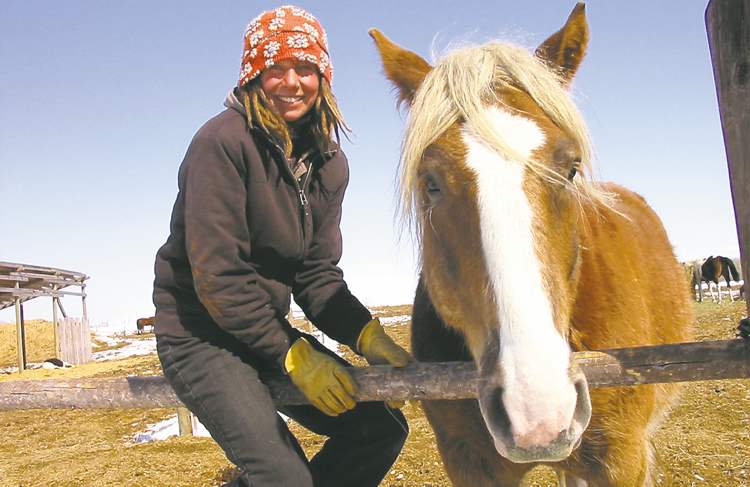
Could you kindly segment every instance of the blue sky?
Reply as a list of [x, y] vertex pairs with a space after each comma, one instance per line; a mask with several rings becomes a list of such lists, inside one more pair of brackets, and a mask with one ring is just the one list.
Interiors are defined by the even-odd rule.
[[[237, 80], [244, 27], [260, 11], [281, 5], [275, 2], [193, 1], [128, 2], [5, 0], [0, 4], [0, 58], [4, 64], [0, 84], [0, 260], [64, 268], [90, 274], [88, 306], [92, 322], [127, 323], [154, 313], [150, 295], [154, 253], [167, 237], [170, 212], [176, 193], [176, 172], [192, 135], [208, 119], [220, 111], [225, 93]], [[642, 194], [661, 216], [680, 260], [715, 254], [739, 256], [722, 138], [703, 17], [706, 1], [681, 1], [679, 8], [668, 2], [591, 0], [586, 6], [592, 41], [574, 86], [574, 95], [589, 124], [597, 153], [598, 178], [619, 182]], [[499, 37], [533, 48], [563, 24], [575, 2], [566, 1], [381, 1], [373, 2], [297, 2], [319, 18], [328, 32], [335, 71], [333, 88], [355, 137], [344, 145], [351, 164], [351, 179], [343, 215], [344, 256], [341, 264], [350, 287], [367, 305], [411, 303], [416, 275], [416, 257], [409, 238], [399, 241], [394, 219], [394, 184], [404, 115], [396, 110], [392, 89], [382, 75], [378, 55], [366, 31], [375, 26], [398, 43], [428, 58], [455, 42], [480, 42]], [[37, 299], [26, 304], [26, 318], [51, 318], [50, 300]], [[81, 314], [77, 299], [65, 298], [66, 310], [72, 315]], [[0, 321], [14, 321], [12, 309], [0, 311]]]

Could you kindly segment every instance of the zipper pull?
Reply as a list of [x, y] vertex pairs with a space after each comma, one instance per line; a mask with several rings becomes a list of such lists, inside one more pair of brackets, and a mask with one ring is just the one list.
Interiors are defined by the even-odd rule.
[[308, 201], [305, 194], [303, 190], [299, 190], [299, 194], [300, 200], [301, 203], [303, 208], [307, 206]]

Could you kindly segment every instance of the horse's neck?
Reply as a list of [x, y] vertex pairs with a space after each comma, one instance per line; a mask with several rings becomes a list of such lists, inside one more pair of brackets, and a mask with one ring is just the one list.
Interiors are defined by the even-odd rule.
[[412, 322], [411, 326], [412, 334], [411, 342], [412, 352], [415, 358], [420, 361], [430, 362], [439, 361], [471, 361], [472, 359], [464, 340], [460, 334], [446, 325], [436, 311], [431, 301], [422, 279], [420, 279], [415, 295], [415, 299], [412, 311]]
[[[583, 207], [583, 218], [579, 229], [581, 260], [577, 292], [572, 321], [584, 344], [592, 348], [623, 346], [650, 340], [655, 333], [650, 324], [654, 316], [660, 316], [659, 300], [669, 300], [671, 292], [690, 309], [687, 287], [679, 284], [684, 281], [682, 269], [677, 262], [659, 218], [640, 196], [624, 188], [609, 184], [606, 189], [616, 194], [617, 202], [610, 208], [590, 203]], [[672, 333], [678, 333], [670, 329], [664, 331], [665, 339]], [[652, 279], [656, 272], [664, 279]], [[680, 337], [674, 336], [672, 341], [680, 341]]]

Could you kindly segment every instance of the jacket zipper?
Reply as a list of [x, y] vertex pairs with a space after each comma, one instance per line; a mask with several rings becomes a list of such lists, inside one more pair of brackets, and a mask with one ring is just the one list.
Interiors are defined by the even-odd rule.
[[[313, 170], [312, 161], [308, 166], [301, 188], [298, 184], [298, 191], [301, 207], [301, 219], [302, 239], [300, 253], [304, 261], [305, 245], [305, 224], [309, 210], [309, 204], [305, 193]], [[297, 163], [302, 165], [307, 159], [308, 154], [304, 154]]]
[[[303, 210], [305, 210], [305, 215], [306, 213], [305, 209], [308, 203], [305, 192], [307, 189], [308, 183], [312, 172], [313, 166], [311, 162], [305, 175], [305, 177], [301, 187], [299, 189], [300, 202], [301, 202]], [[298, 164], [304, 163], [307, 158], [307, 153], [299, 160]]]
[[[285, 156], [283, 149], [274, 142], [270, 141], [273, 146], [278, 150], [284, 162], [285, 169], [293, 181], [297, 191], [300, 203], [301, 217], [300, 219], [301, 239], [299, 247], [299, 254], [303, 260], [304, 259], [305, 247], [305, 220], [308, 213], [308, 201], [305, 192], [313, 167], [311, 163], [309, 167], [302, 185], [301, 187], [293, 173]], [[304, 163], [309, 154], [309, 152], [302, 155], [298, 163]]]

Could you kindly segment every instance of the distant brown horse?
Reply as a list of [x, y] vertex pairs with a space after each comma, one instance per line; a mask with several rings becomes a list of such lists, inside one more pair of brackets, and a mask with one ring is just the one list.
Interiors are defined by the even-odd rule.
[[[431, 65], [416, 54], [397, 46], [377, 30], [372, 30], [387, 75], [410, 108], [401, 161], [401, 200], [405, 217], [414, 224], [420, 246], [421, 273], [412, 313], [412, 349], [419, 361], [474, 360], [479, 372], [478, 400], [422, 402], [449, 477], [455, 487], [516, 486], [534, 465], [546, 462], [569, 485], [636, 487], [648, 485], [652, 474], [649, 438], [677, 397], [678, 384], [588, 390], [586, 379], [572, 359], [572, 351], [690, 341], [691, 307], [682, 272], [659, 219], [640, 196], [614, 184], [595, 184], [587, 176], [590, 147], [584, 123], [566, 90], [584, 55], [589, 34], [582, 4], [577, 5], [564, 27], [537, 48], [535, 56], [520, 48], [495, 42], [456, 50]], [[661, 279], [643, 278], [660, 268]]]
[[736, 282], [740, 280], [740, 275], [733, 261], [727, 257], [719, 256], [709, 256], [704, 262], [701, 267], [701, 285], [703, 281], [708, 283], [710, 293], [713, 301], [716, 301], [711, 284], [714, 283], [718, 292], [718, 303], [722, 302], [721, 290], [719, 280], [723, 277], [726, 283], [729, 294], [730, 300], [734, 301], [731, 290], [730, 279]]
[[147, 318], [140, 318], [136, 320], [137, 334], [141, 334], [145, 332], [145, 327], [151, 327], [151, 331], [153, 331], [155, 317], [149, 317]]

